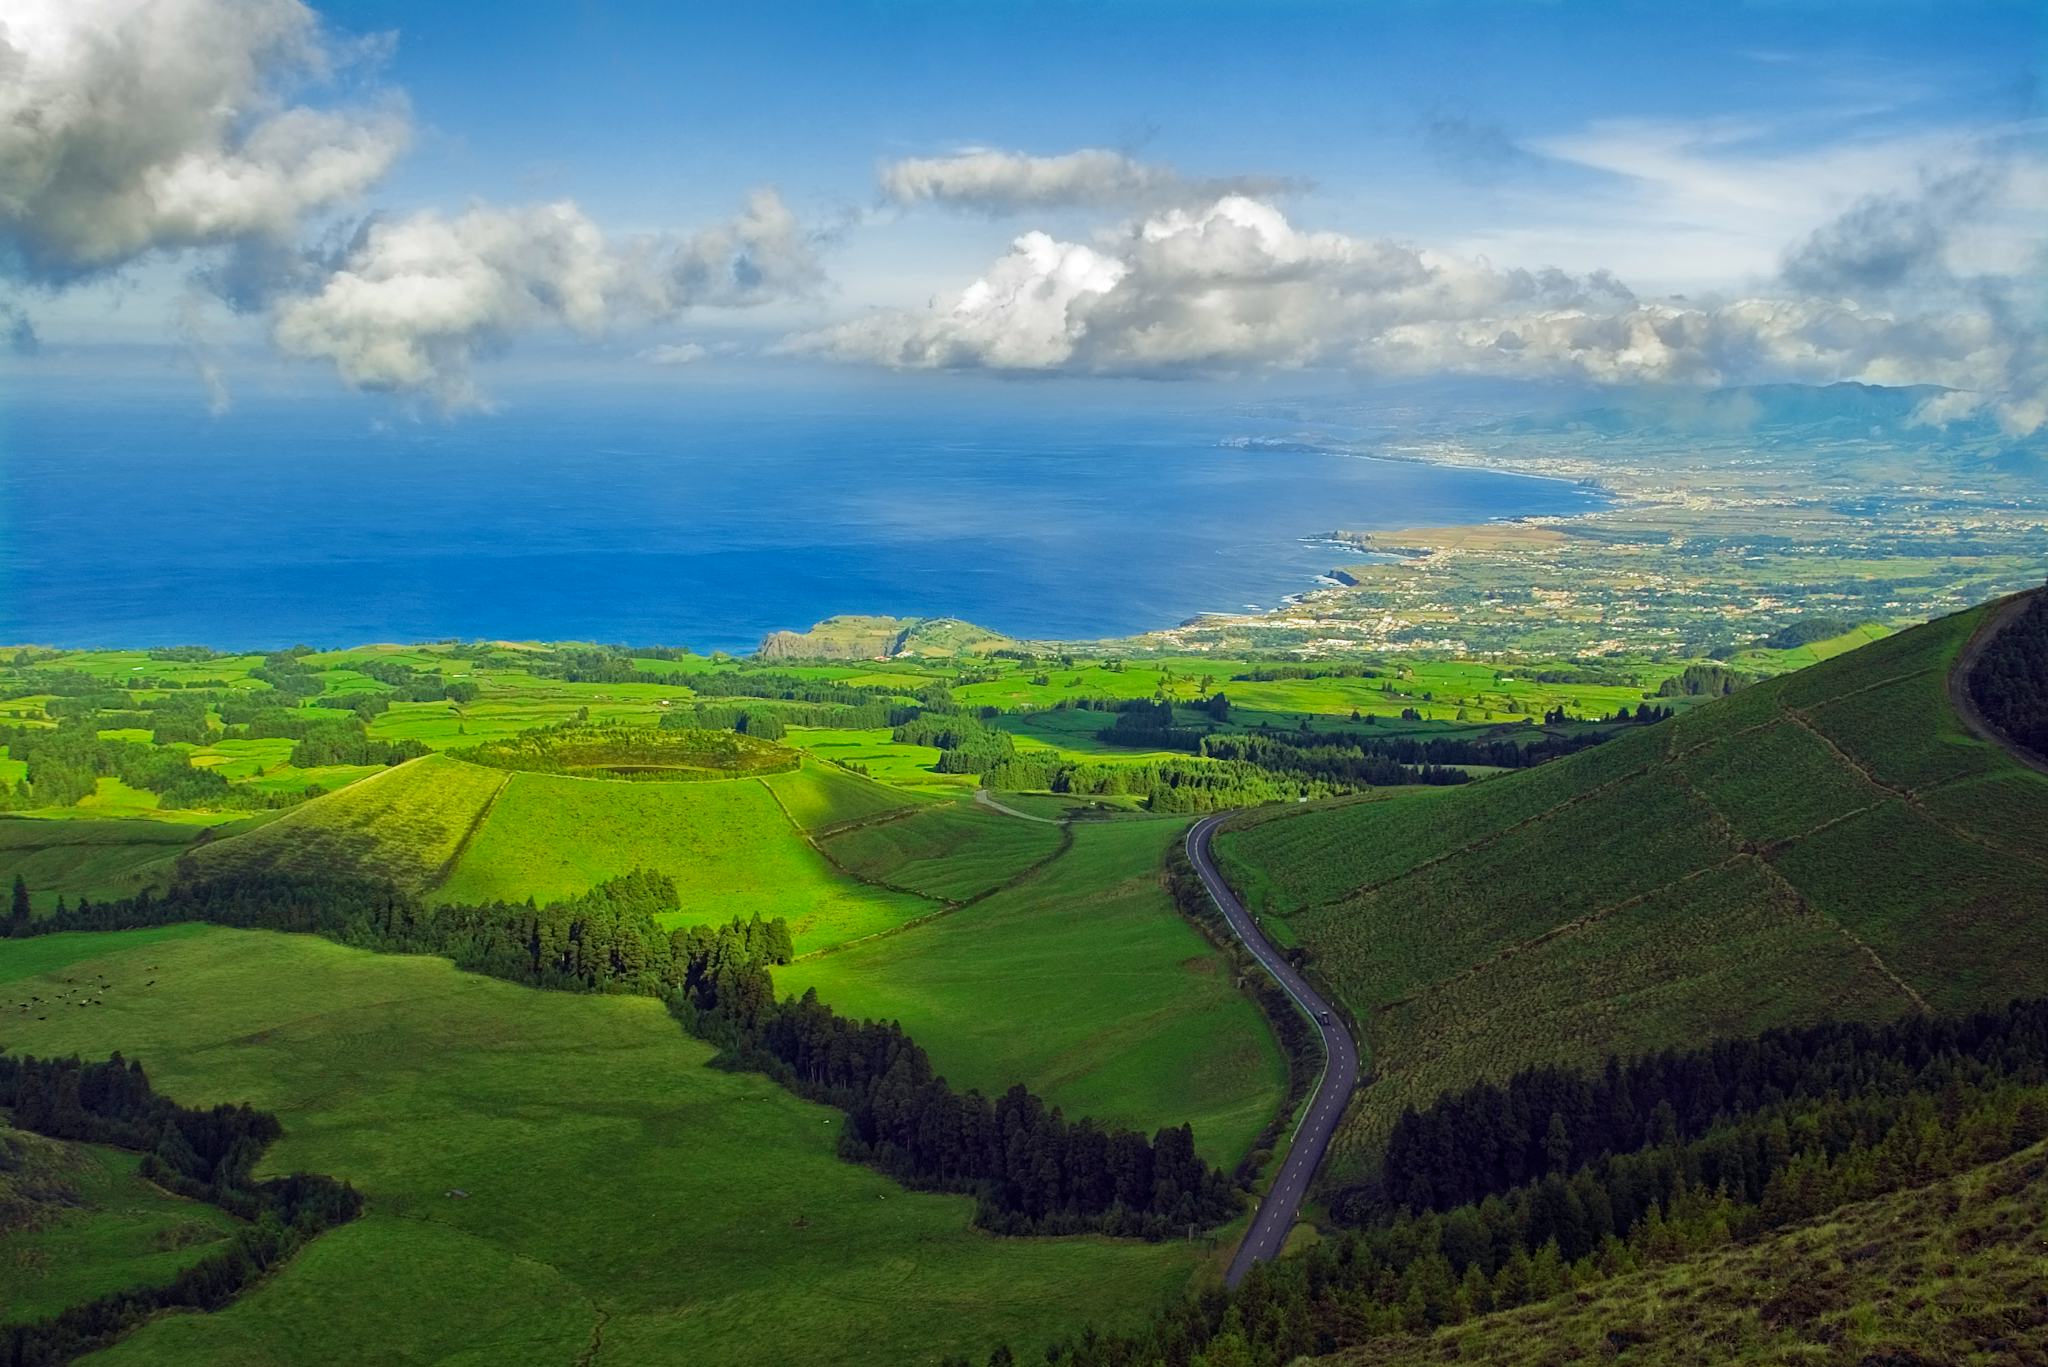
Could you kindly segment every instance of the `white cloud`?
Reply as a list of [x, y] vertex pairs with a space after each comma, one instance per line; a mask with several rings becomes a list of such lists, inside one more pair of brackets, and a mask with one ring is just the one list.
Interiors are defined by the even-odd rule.
[[651, 364], [665, 366], [687, 366], [708, 358], [711, 354], [710, 350], [700, 343], [687, 342], [654, 346], [635, 353], [635, 359]]
[[407, 145], [410, 128], [401, 103], [387, 95], [362, 108], [320, 108], [288, 102], [287, 90], [326, 80], [354, 54], [323, 31], [316, 15], [298, 0], [12, 0], [0, 15], [0, 266], [36, 282], [55, 283], [118, 267], [152, 251], [294, 237], [307, 216], [352, 200], [381, 178]]
[[[1771, 277], [1785, 248], [1871, 196], [1914, 194], [1928, 179], [1987, 162], [2039, 160], [2016, 154], [2021, 130], [2000, 127], [1924, 128], [1880, 135], [1860, 132], [1862, 109], [1811, 114], [1802, 120], [1606, 120], [1566, 133], [1528, 139], [1518, 145], [1547, 162], [1552, 174], [1514, 186], [1493, 223], [1447, 238], [1448, 249], [1504, 261], [1545, 261], [1571, 269], [1607, 268], [1653, 290], [1706, 291]], [[2008, 181], [2015, 193], [1996, 195], [1979, 205], [1974, 218], [1984, 231], [1975, 253], [1982, 266], [2009, 272], [2018, 268], [2014, 242], [2032, 233], [2041, 215], [2016, 194], [2023, 178]]]
[[559, 325], [592, 336], [620, 323], [668, 320], [693, 307], [744, 307], [812, 291], [820, 280], [811, 240], [773, 191], [759, 191], [737, 217], [696, 234], [611, 239], [571, 201], [508, 210], [480, 205], [453, 219], [429, 211], [369, 225], [317, 290], [284, 298], [276, 306], [274, 338], [289, 355], [330, 360], [348, 383], [362, 388], [426, 393], [450, 409], [481, 404], [470, 377], [471, 361], [523, 330]]
[[[897, 367], [1166, 374], [1324, 364], [1395, 373], [1462, 371], [1533, 377], [1574, 376], [1606, 382], [1732, 383], [1766, 379], [1860, 379], [1887, 384], [1930, 382], [1979, 391], [2010, 427], [2027, 431], [2041, 390], [2037, 344], [2026, 330], [2003, 326], [1985, 281], [1975, 282], [1975, 299], [1934, 300], [1919, 308], [1792, 292], [1709, 306], [1641, 299], [1608, 274], [1514, 269], [1383, 240], [1300, 230], [1268, 203], [1228, 196], [1201, 210], [1167, 209], [1088, 247], [1032, 232], [945, 308], [879, 313], [791, 340], [788, 349]], [[1845, 230], [1826, 240], [1855, 256]]]
[[969, 148], [946, 156], [900, 160], [881, 167], [878, 178], [885, 197], [899, 204], [938, 203], [996, 215], [1067, 206], [1100, 207], [1141, 206], [1214, 199], [1229, 193], [1269, 195], [1295, 188], [1294, 182], [1272, 176], [1190, 180], [1169, 166], [1143, 162], [1109, 149], [1087, 148], [1047, 157], [987, 148]]

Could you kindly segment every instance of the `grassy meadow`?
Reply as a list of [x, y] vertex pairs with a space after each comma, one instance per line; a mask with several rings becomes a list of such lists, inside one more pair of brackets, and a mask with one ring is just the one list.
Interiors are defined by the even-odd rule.
[[172, 1195], [139, 1177], [137, 1154], [103, 1146], [59, 1141], [0, 1125], [0, 1264], [8, 1294], [0, 1304], [0, 1326], [31, 1322], [91, 1299], [140, 1284], [164, 1282], [212, 1250], [238, 1223], [218, 1207]]
[[998, 1239], [973, 1231], [968, 1199], [912, 1193], [835, 1155], [837, 1112], [797, 1100], [766, 1077], [704, 1067], [711, 1054], [649, 1000], [545, 993], [458, 972], [441, 959], [372, 955], [311, 937], [184, 926], [167, 932], [61, 936], [0, 945], [0, 995], [58, 992], [64, 978], [91, 974], [111, 984], [103, 1007], [6, 1022], [8, 1047], [41, 1054], [124, 1052], [145, 1062], [157, 1087], [188, 1105], [241, 1100], [278, 1114], [286, 1129], [258, 1174], [304, 1169], [347, 1178], [367, 1195], [366, 1216], [327, 1235], [224, 1312], [160, 1318], [95, 1361], [164, 1364], [576, 1360], [598, 1343], [624, 1361], [744, 1361], [768, 1340], [792, 1361], [859, 1364], [934, 1362], [951, 1351], [981, 1357], [1000, 1339], [1031, 1351], [1079, 1319], [1127, 1324], [1186, 1281], [1202, 1250], [1096, 1238]]
[[[1019, 1080], [1076, 1116], [1151, 1130], [1161, 1123], [1193, 1122], [1198, 1146], [1211, 1161], [1234, 1163], [1271, 1116], [1285, 1086], [1285, 1066], [1256, 1007], [1232, 984], [1222, 959], [1174, 910], [1159, 881], [1160, 861], [1184, 822], [1121, 820], [1074, 824], [1072, 848], [1031, 876], [983, 900], [892, 935], [799, 961], [775, 974], [785, 992], [811, 988], [843, 1014], [900, 1020], [954, 1084], [995, 1091]], [[1015, 826], [1054, 834], [1054, 828], [1006, 817]]]
[[1250, 822], [1218, 838], [1219, 858], [1251, 906], [1283, 921], [1363, 1025], [1378, 1081], [1359, 1098], [1335, 1151], [1335, 1182], [1358, 1176], [1403, 1104], [1428, 1102], [1439, 1089], [1545, 1062], [1596, 1064], [1609, 1052], [1642, 1050], [1828, 1017], [1877, 1020], [1924, 1008], [1955, 1010], [2048, 989], [2039, 929], [2048, 913], [2048, 859], [2026, 835], [2048, 826], [2048, 781], [1963, 733], [1947, 704], [1947, 665], [1979, 619], [1973, 611], [1909, 631], [1563, 760], [1422, 800], [1350, 801]]
[[923, 898], [849, 878], [818, 853], [792, 824], [765, 780], [747, 779], [707, 782], [621, 782], [519, 772], [508, 783], [434, 895], [444, 902], [567, 898], [637, 867], [650, 867], [674, 878], [681, 898], [674, 924], [705, 923], [752, 915], [787, 917], [800, 953], [881, 932], [933, 909]]
[[1060, 852], [1065, 843], [1058, 826], [1017, 818], [965, 801], [925, 806], [896, 819], [857, 825], [822, 839], [821, 847], [836, 864], [858, 877], [949, 902], [962, 902], [992, 892]]

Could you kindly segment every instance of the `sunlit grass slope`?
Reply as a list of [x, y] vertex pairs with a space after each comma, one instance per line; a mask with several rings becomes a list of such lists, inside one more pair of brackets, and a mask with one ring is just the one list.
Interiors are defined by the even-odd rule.
[[1963, 732], [1947, 701], [1947, 668], [1981, 616], [1972, 611], [1891, 637], [1568, 759], [1436, 796], [1287, 813], [1218, 839], [1228, 872], [1257, 908], [1280, 915], [1364, 1024], [1379, 1081], [1362, 1095], [1339, 1142], [1339, 1178], [1354, 1173], [1404, 1104], [1425, 1102], [1440, 1089], [1542, 1062], [1598, 1063], [1602, 1056], [1830, 1017], [1877, 1019], [1925, 1007], [1951, 1010], [2048, 989], [2048, 781]]
[[435, 896], [437, 900], [464, 902], [560, 898], [584, 892], [599, 882], [644, 866], [673, 877], [681, 897], [677, 925], [729, 920], [734, 916], [786, 917], [800, 953], [875, 933], [935, 909], [926, 899], [859, 882], [843, 874], [806, 842], [762, 780], [748, 779], [705, 782], [626, 782], [520, 772], [508, 783]]
[[[1284, 1084], [1284, 1066], [1257, 1009], [1232, 984], [1222, 960], [1179, 916], [1159, 882], [1161, 857], [1183, 828], [1180, 822], [1118, 821], [1075, 825], [1073, 848], [1035, 874], [980, 902], [895, 934], [776, 970], [778, 986], [787, 992], [815, 987], [823, 999], [848, 1015], [899, 1019], [955, 1084], [995, 1091], [1022, 1081], [1069, 1113], [1144, 1129], [1190, 1120], [1206, 1157], [1234, 1163], [1272, 1114]], [[1045, 832], [1054, 828], [1006, 817]]]
[[415, 892], [429, 889], [441, 879], [510, 776], [503, 772], [433, 754], [386, 770], [349, 787], [308, 802], [255, 829], [196, 848], [188, 857], [197, 875], [270, 870], [297, 873], [353, 872], [383, 878]]
[[101, 1056], [116, 1048], [146, 1063], [158, 1088], [188, 1105], [242, 1100], [278, 1114], [286, 1130], [258, 1174], [304, 1169], [346, 1177], [367, 1195], [366, 1217], [327, 1235], [222, 1313], [164, 1317], [97, 1360], [111, 1363], [576, 1362], [602, 1341], [603, 1361], [724, 1363], [760, 1360], [761, 1344], [788, 1362], [899, 1364], [986, 1353], [995, 1340], [1036, 1346], [1080, 1321], [1129, 1324], [1186, 1277], [1196, 1255], [1182, 1245], [1083, 1239], [996, 1239], [972, 1230], [969, 1199], [914, 1194], [835, 1155], [837, 1112], [799, 1101], [766, 1077], [705, 1067], [712, 1049], [688, 1037], [653, 1000], [551, 994], [458, 972], [442, 959], [371, 955], [311, 937], [199, 928], [175, 936], [66, 936], [0, 945], [0, 977], [26, 948], [47, 978], [18, 978], [11, 990], [36, 991], [85, 972], [113, 984], [104, 1007], [9, 1024], [9, 1046], [31, 1053]]
[[778, 797], [791, 820], [807, 831], [817, 832], [913, 806], [925, 798], [815, 759], [807, 759], [798, 771], [763, 776], [762, 782]]

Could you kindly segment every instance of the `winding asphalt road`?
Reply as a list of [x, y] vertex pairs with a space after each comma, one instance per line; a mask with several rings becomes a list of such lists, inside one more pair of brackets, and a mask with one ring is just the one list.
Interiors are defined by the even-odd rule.
[[1217, 815], [1200, 820], [1188, 831], [1187, 848], [1194, 867], [1239, 939], [1320, 1029], [1327, 1062], [1281, 1170], [1262, 1202], [1226, 1273], [1226, 1285], [1235, 1288], [1254, 1263], [1272, 1258], [1279, 1254], [1359, 1078], [1358, 1050], [1341, 1017], [1302, 977], [1266, 937], [1215, 868], [1210, 848], [1211, 836], [1224, 817]]

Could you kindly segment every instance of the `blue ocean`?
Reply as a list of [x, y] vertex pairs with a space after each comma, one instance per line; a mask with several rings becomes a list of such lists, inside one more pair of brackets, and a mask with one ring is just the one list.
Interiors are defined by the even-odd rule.
[[1367, 423], [1321, 421], [1294, 403], [1208, 403], [1191, 387], [1130, 390], [994, 384], [849, 390], [519, 391], [493, 414], [409, 416], [353, 395], [256, 395], [211, 418], [191, 401], [13, 389], [0, 429], [0, 641], [74, 646], [197, 643], [227, 648], [450, 638], [574, 639], [748, 651], [767, 633], [838, 613], [955, 616], [1024, 638], [1095, 638], [1172, 625], [1202, 611], [1271, 608], [1350, 555], [1318, 539], [1333, 529], [1385, 529], [1586, 510], [1600, 496], [1571, 484], [1372, 457]]

